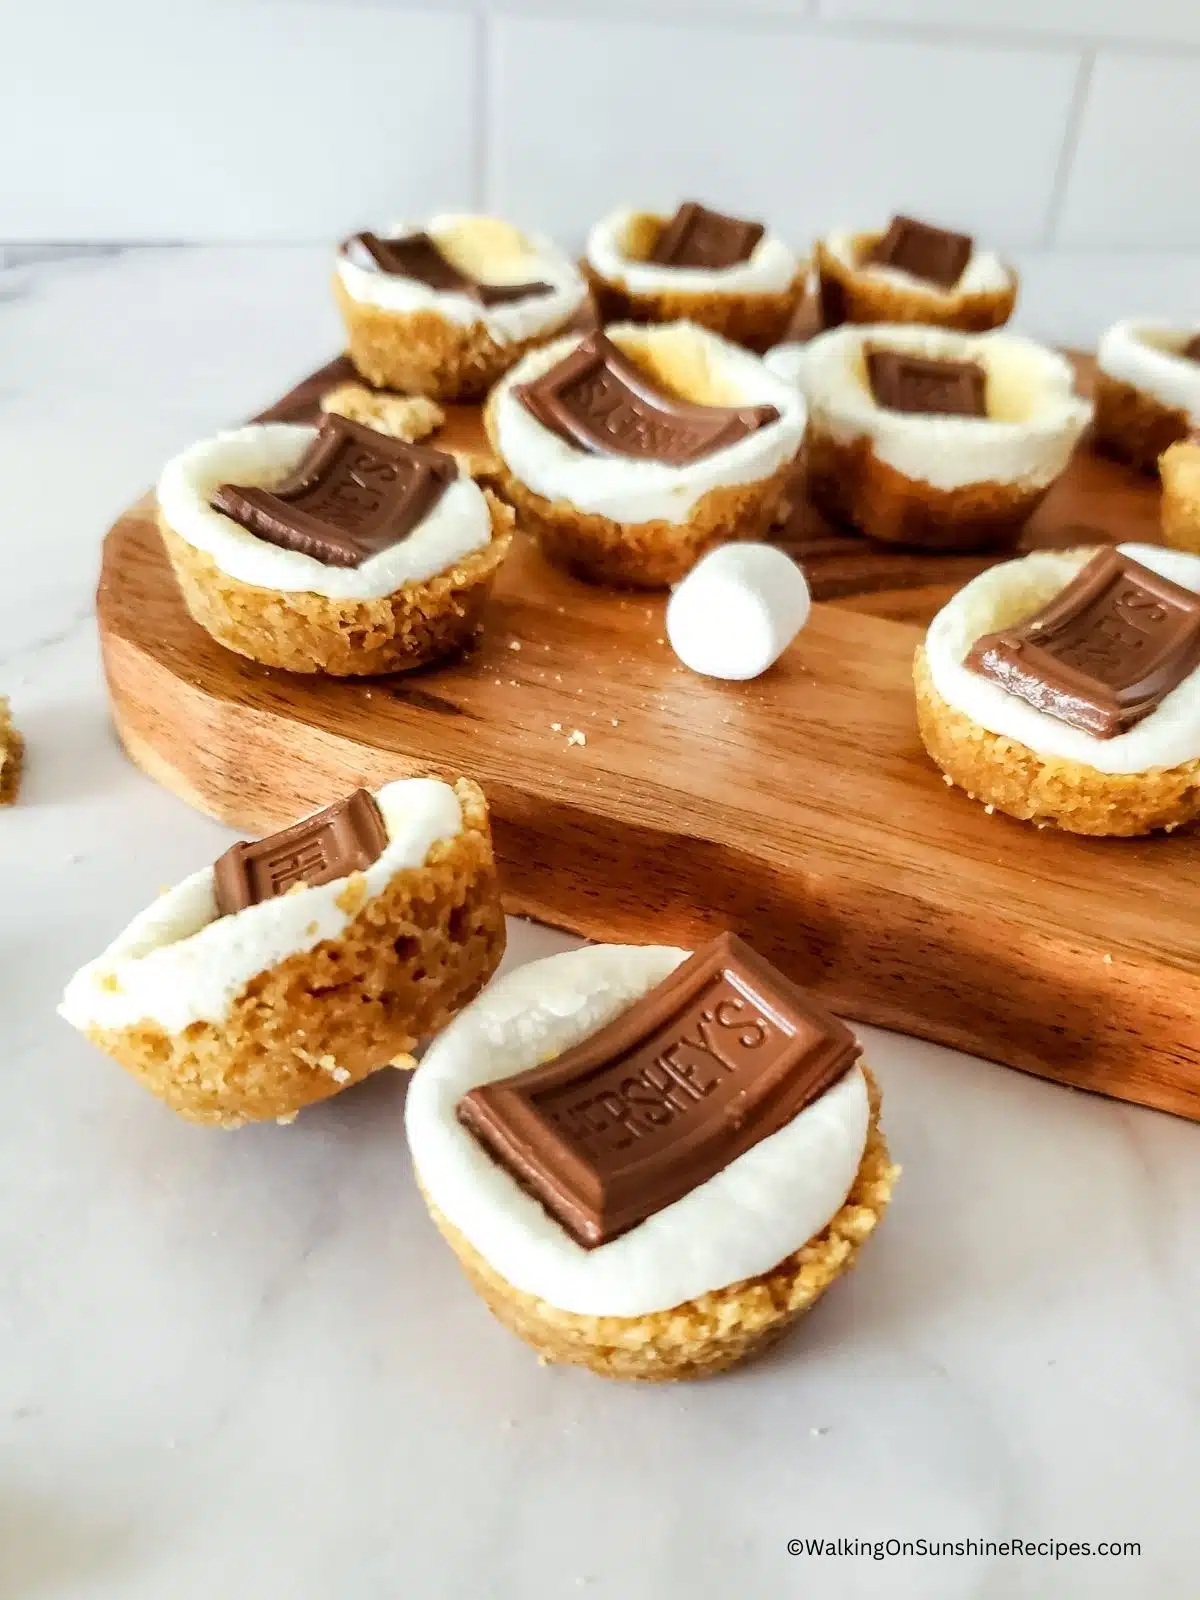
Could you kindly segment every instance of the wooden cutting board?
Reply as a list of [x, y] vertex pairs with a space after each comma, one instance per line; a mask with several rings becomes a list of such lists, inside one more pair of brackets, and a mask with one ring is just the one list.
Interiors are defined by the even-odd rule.
[[[103, 656], [118, 730], [134, 762], [196, 807], [239, 827], [262, 832], [360, 785], [418, 773], [475, 776], [489, 793], [508, 909], [599, 939], [695, 943], [719, 928], [735, 928], [842, 1014], [941, 1042], [1064, 1082], [1200, 1119], [1200, 841], [1182, 834], [1142, 841], [1084, 841], [991, 815], [944, 784], [917, 741], [908, 671], [919, 628], [822, 604], [783, 661], [760, 681], [726, 686], [682, 669], [663, 639], [663, 599], [594, 589], [552, 570], [521, 541], [500, 577], [483, 640], [467, 659], [415, 675], [370, 681], [310, 680], [259, 667], [225, 651], [187, 618], [145, 500], [108, 533], [98, 603]], [[468, 443], [474, 420], [464, 411], [451, 418], [451, 438]]]

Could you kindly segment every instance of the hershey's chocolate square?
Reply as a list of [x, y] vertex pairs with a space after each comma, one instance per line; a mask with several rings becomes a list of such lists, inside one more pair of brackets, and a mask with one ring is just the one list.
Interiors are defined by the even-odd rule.
[[870, 253], [869, 262], [898, 269], [947, 289], [954, 288], [972, 255], [973, 241], [971, 236], [941, 229], [903, 215], [895, 215], [883, 236]]
[[212, 496], [211, 505], [265, 541], [310, 556], [327, 565], [354, 568], [411, 534], [458, 475], [454, 457], [427, 446], [409, 444], [337, 415], [324, 415], [317, 436], [292, 473], [272, 490], [223, 483]]
[[778, 418], [777, 408], [766, 404], [729, 408], [694, 404], [663, 393], [601, 331], [587, 337], [549, 371], [513, 390], [516, 396], [541, 424], [569, 443], [589, 453], [617, 455], [683, 466], [717, 451]]
[[510, 284], [490, 284], [464, 273], [447, 258], [431, 235], [423, 232], [392, 239], [367, 232], [353, 236], [347, 243], [357, 243], [370, 255], [378, 269], [388, 275], [405, 277], [424, 284], [436, 292], [465, 294], [487, 307], [513, 302], [552, 291], [553, 286], [541, 281]]
[[872, 395], [880, 406], [905, 413], [986, 417], [986, 375], [982, 366], [974, 362], [962, 362], [929, 358], [898, 350], [868, 347], [865, 356]]
[[1165, 697], [1200, 664], [1200, 597], [1112, 548], [1100, 552], [1042, 610], [1016, 626], [980, 637], [967, 655], [966, 666], [1059, 721], [1105, 740], [1124, 732], [1153, 712]]
[[458, 1103], [458, 1117], [497, 1162], [528, 1190], [583, 1248], [605, 1244], [687, 1194], [787, 1123], [845, 1073], [861, 1053], [852, 1033], [739, 939], [727, 934], [719, 937], [613, 1022], [564, 1055], [513, 1077], [473, 1089]]
[[726, 268], [748, 260], [765, 231], [763, 225], [712, 211], [695, 202], [686, 202], [680, 206], [675, 215], [663, 228], [648, 259], [655, 264], [714, 270]]
[[1200, 362], [1200, 333], [1196, 333], [1182, 348], [1180, 354], [1187, 359]]
[[314, 887], [365, 869], [376, 861], [387, 844], [387, 830], [373, 794], [360, 788], [343, 800], [279, 832], [255, 842], [242, 841], [234, 845], [214, 863], [214, 892], [219, 916], [226, 916], [287, 893], [298, 884]]

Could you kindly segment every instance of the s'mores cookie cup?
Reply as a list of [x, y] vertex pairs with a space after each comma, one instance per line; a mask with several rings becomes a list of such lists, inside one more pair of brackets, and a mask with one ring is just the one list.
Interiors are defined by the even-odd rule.
[[1160, 455], [1200, 424], [1200, 334], [1147, 319], [1130, 319], [1115, 323], [1102, 337], [1098, 345], [1095, 387], [1095, 441], [1100, 449], [1151, 475], [1156, 471]]
[[786, 346], [768, 360], [799, 382], [809, 405], [805, 460], [809, 496], [825, 513], [878, 540], [921, 548], [964, 551], [993, 547], [1013, 538], [1066, 466], [1092, 411], [1073, 391], [1073, 370], [1064, 358], [1023, 337], [1003, 332], [980, 335], [906, 325], [860, 327], [848, 325], [820, 335], [805, 347]]
[[406, 1053], [435, 1032], [485, 984], [501, 958], [506, 938], [483, 793], [468, 780], [409, 779], [388, 784], [374, 795], [364, 790], [258, 843], [234, 845], [220, 860], [168, 890], [68, 984], [59, 1013], [181, 1115], [194, 1122], [234, 1127], [253, 1121], [286, 1118], [389, 1064], [412, 1066]]
[[1135, 544], [1101, 550], [1041, 551], [992, 568], [974, 579], [937, 614], [914, 661], [918, 721], [924, 745], [947, 779], [990, 808], [1079, 834], [1126, 836], [1173, 829], [1200, 816], [1200, 556]]
[[348, 352], [355, 367], [372, 385], [449, 400], [477, 399], [528, 350], [558, 334], [586, 303], [587, 288], [575, 264], [547, 238], [525, 235], [507, 223], [487, 216], [437, 215], [424, 225], [396, 224], [381, 235], [369, 232], [355, 235], [340, 247], [334, 281], [335, 295], [347, 330]]
[[653, 589], [675, 583], [714, 544], [764, 536], [784, 492], [804, 429], [804, 404], [795, 388], [773, 375], [757, 357], [691, 323], [656, 326], [613, 324], [602, 333], [562, 340], [528, 356], [491, 393], [483, 414], [489, 438], [500, 462], [499, 491], [516, 510], [518, 525], [537, 535], [546, 557], [589, 581]]
[[886, 1210], [897, 1175], [879, 1127], [880, 1096], [851, 1033], [739, 940], [725, 934], [696, 955], [666, 947], [593, 946], [534, 963], [502, 978], [459, 1017], [428, 1052], [409, 1087], [405, 1122], [417, 1176], [434, 1220], [470, 1279], [496, 1316], [546, 1360], [581, 1365], [608, 1377], [662, 1381], [714, 1374], [766, 1348], [848, 1268]]
[[511, 542], [512, 512], [468, 477], [452, 456], [427, 446], [410, 444], [337, 415], [326, 415], [319, 428], [276, 423], [256, 424], [200, 442], [168, 462], [157, 487], [159, 526], [188, 611], [221, 645], [262, 664], [295, 672], [350, 676], [406, 671], [457, 652], [475, 637], [494, 579]]
[[887, 230], [862, 232], [835, 231], [816, 243], [814, 255], [822, 323], [827, 329], [845, 323], [917, 323], [980, 333], [1005, 324], [1013, 312], [1018, 286], [1017, 273], [992, 252], [977, 248], [971, 236], [943, 230], [907, 217], [895, 216]]
[[763, 225], [716, 213], [688, 201], [671, 217], [619, 209], [593, 226], [587, 239], [584, 269], [603, 322], [618, 320], [662, 323], [687, 319], [760, 353], [782, 339], [803, 293], [806, 267], [780, 238], [767, 232]]
[[1200, 437], [1191, 435], [1167, 447], [1159, 461], [1159, 470], [1162, 484], [1161, 525], [1165, 543], [1177, 549], [1200, 554]]

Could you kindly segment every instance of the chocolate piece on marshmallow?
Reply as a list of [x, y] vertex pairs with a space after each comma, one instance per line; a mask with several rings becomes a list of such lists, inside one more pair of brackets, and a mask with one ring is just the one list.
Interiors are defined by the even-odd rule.
[[698, 674], [730, 680], [748, 680], [763, 674], [782, 654], [807, 621], [811, 598], [804, 574], [791, 558], [775, 546], [747, 542], [722, 545], [703, 558], [674, 590], [666, 611], [666, 628], [671, 645], [682, 662]]

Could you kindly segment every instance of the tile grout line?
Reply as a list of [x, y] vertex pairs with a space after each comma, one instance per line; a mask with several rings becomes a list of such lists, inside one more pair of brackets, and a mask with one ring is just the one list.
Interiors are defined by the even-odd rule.
[[1053, 249], [1057, 244], [1067, 190], [1078, 149], [1098, 52], [1094, 47], [1085, 50], [1081, 56], [1068, 110], [1062, 145], [1051, 184], [1043, 230], [1043, 248]]
[[473, 171], [472, 175], [474, 208], [477, 212], [487, 213], [490, 200], [490, 128], [492, 104], [491, 83], [491, 29], [486, 11], [481, 10], [475, 14], [473, 32], [474, 60], [472, 104], [474, 124]]
[[[613, 0], [604, 21], [619, 27], [640, 26], [680, 31], [687, 28], [736, 31], [756, 35], [824, 36], [854, 42], [868, 41], [1042, 53], [1095, 53], [1101, 50], [1127, 56], [1195, 57], [1200, 54], [1200, 41], [1128, 34], [1099, 37], [1081, 31], [1038, 29], [1000, 22], [979, 24], [839, 16], [825, 10], [825, 0], [804, 0], [803, 8], [790, 14], [770, 9], [746, 12], [732, 0], [713, 0], [688, 10]], [[508, 0], [504, 14], [512, 19], [559, 23], [566, 27], [592, 27], [598, 24], [589, 17], [563, 17], [554, 0]]]

